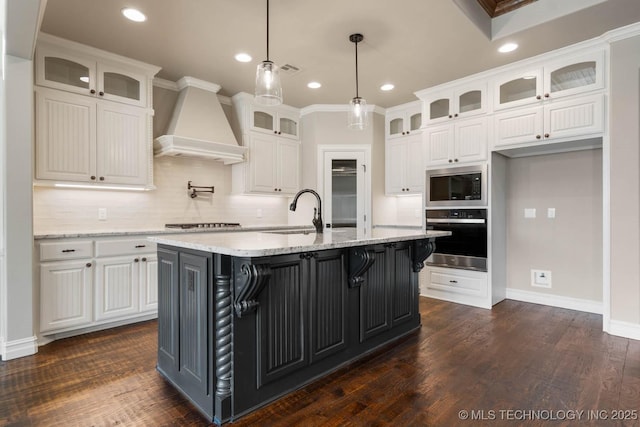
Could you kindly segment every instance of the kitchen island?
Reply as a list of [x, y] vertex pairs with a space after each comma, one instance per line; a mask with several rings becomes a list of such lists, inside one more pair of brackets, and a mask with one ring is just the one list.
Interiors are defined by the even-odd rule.
[[368, 233], [359, 233], [354, 229], [339, 229], [318, 234], [308, 230], [288, 230], [264, 232], [206, 233], [150, 237], [158, 246], [158, 371], [179, 390], [209, 419], [219, 424], [233, 420], [251, 411], [419, 329], [418, 294], [418, 273], [435, 247], [435, 239], [451, 233], [395, 228], [375, 228]]

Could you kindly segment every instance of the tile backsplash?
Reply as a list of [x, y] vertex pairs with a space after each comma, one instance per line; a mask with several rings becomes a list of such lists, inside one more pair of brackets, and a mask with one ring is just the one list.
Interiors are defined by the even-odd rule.
[[[145, 192], [100, 190], [66, 189], [47, 187], [34, 187], [34, 202], [33, 206], [34, 234], [51, 234], [69, 232], [86, 232], [146, 230], [162, 229], [166, 223], [185, 222], [238, 222], [244, 225], [260, 225], [287, 224], [289, 198], [283, 197], [231, 195], [231, 167], [216, 161], [175, 157], [154, 158], [154, 178], [155, 190]], [[190, 179], [194, 185], [215, 187], [215, 194], [200, 194], [195, 198], [190, 198], [187, 183]], [[107, 220], [98, 220], [99, 208], [106, 208]]]

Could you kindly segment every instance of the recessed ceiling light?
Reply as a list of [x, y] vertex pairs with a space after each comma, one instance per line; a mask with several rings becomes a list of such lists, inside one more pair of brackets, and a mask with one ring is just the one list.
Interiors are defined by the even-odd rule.
[[249, 54], [245, 53], [239, 53], [235, 55], [235, 59], [240, 62], [250, 62], [252, 61], [252, 57]]
[[389, 91], [393, 89], [394, 89], [395, 86], [393, 84], [387, 83], [388, 84], [383, 84], [380, 88], [380, 90], [385, 91]]
[[145, 14], [138, 10], [133, 8], [124, 8], [123, 10], [122, 8], [122, 13], [126, 18], [135, 22], [142, 22], [146, 21], [147, 18]]
[[312, 89], [317, 89], [321, 87], [322, 86], [321, 83], [313, 81], [309, 83], [308, 82], [307, 87], [308, 87]]
[[499, 47], [498, 51], [501, 53], [506, 53], [511, 52], [517, 49], [518, 48], [518, 44], [510, 42], [508, 43], [506, 43]]

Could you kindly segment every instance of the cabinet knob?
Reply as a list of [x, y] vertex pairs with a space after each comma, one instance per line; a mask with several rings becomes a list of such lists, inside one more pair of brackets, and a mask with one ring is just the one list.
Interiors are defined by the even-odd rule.
[[274, 129], [274, 134], [277, 134], [279, 132], [275, 130]]
[[536, 99], [540, 100], [542, 98], [539, 94], [538, 96], [537, 94]]
[[449, 159], [448, 162], [451, 163], [454, 161], [451, 159]]
[[100, 96], [104, 96], [104, 92], [102, 91], [100, 91], [99, 94]]
[[93, 265], [90, 263], [86, 263], [86, 267], [90, 267]]
[[545, 138], [549, 138], [550, 136], [550, 134], [546, 133], [544, 134]]
[[406, 131], [407, 136], [410, 132], [411, 131]]
[[456, 113], [455, 112], [454, 117], [458, 117], [458, 113]]
[[92, 180], [95, 180], [96, 178], [96, 176], [92, 176], [94, 175], [90, 176], [91, 181]]
[[282, 132], [280, 131], [278, 131], [279, 136]]
[[140, 259], [136, 258], [135, 257], [134, 262], [138, 263], [136, 262], [139, 262], [139, 260]]
[[453, 116], [451, 115], [447, 116], [450, 118], [453, 118]]
[[148, 261], [147, 260], [146, 256], [145, 258], [144, 256], [141, 260], [144, 262]]
[[95, 89], [91, 89], [90, 92], [91, 94], [95, 94], [96, 93]]
[[536, 139], [541, 139], [541, 135], [536, 135]]
[[454, 160], [454, 162], [458, 162], [459, 161], [456, 157]]
[[550, 94], [549, 93], [545, 93], [544, 96], [545, 98], [549, 98], [550, 96]]
[[407, 193], [409, 191], [411, 190], [408, 188], [406, 188]]
[[403, 130], [402, 135], [405, 135], [405, 132]]
[[104, 181], [106, 179], [102, 176], [100, 177], [99, 178], [100, 181]]

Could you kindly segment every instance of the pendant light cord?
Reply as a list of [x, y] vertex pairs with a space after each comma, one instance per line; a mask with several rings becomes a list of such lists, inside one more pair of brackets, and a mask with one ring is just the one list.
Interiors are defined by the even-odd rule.
[[356, 98], [359, 98], [358, 87], [358, 43], [356, 40], [355, 45], [355, 58], [356, 78]]
[[267, 0], [267, 8], [266, 12], [267, 20], [267, 31], [266, 40], [267, 44], [266, 49], [267, 57], [267, 61], [269, 61], [269, 0]]

